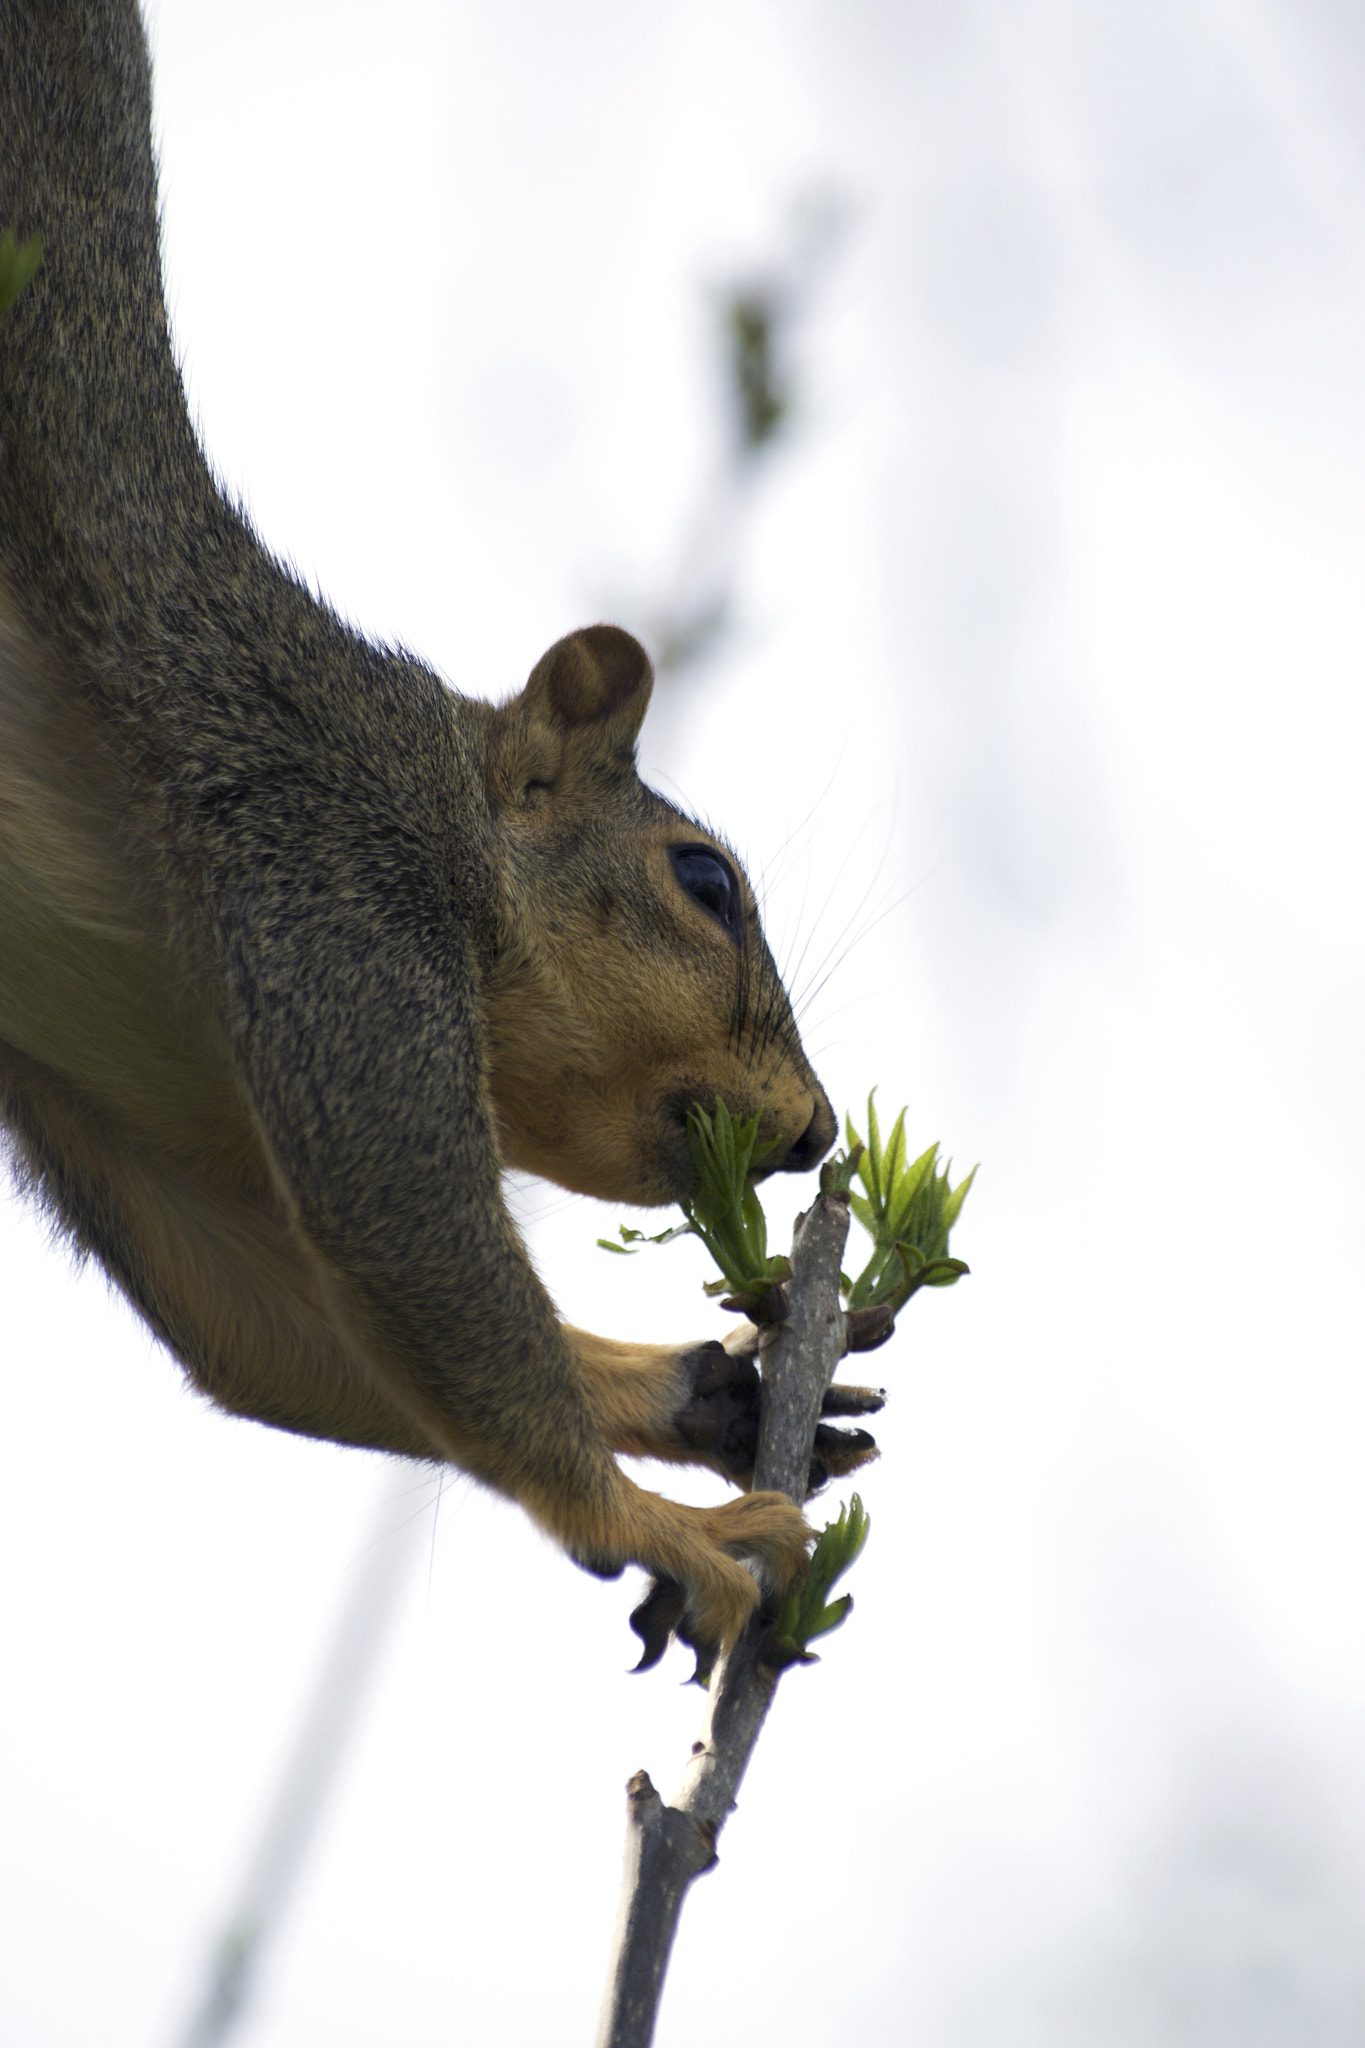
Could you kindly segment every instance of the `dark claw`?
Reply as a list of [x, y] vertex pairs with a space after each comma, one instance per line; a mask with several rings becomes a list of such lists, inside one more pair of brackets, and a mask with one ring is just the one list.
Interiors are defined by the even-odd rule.
[[890, 1338], [894, 1330], [895, 1312], [888, 1304], [852, 1310], [846, 1314], [846, 1351], [850, 1353], [876, 1349]]
[[660, 1661], [672, 1634], [683, 1620], [685, 1596], [683, 1585], [662, 1576], [653, 1581], [644, 1599], [631, 1614], [630, 1625], [643, 1642], [643, 1652], [633, 1671], [638, 1672], [652, 1668]]
[[694, 1638], [685, 1620], [681, 1620], [676, 1627], [677, 1638], [693, 1651], [695, 1659], [694, 1669], [686, 1683], [698, 1685], [706, 1689], [718, 1655], [716, 1646], [703, 1643]]
[[837, 1429], [823, 1424], [817, 1427], [814, 1443], [816, 1451], [826, 1459], [834, 1470], [846, 1471], [867, 1460], [876, 1450], [875, 1440], [869, 1432], [859, 1429]]
[[694, 1652], [695, 1666], [689, 1682], [706, 1686], [716, 1659], [716, 1648], [696, 1639], [686, 1621], [684, 1588], [677, 1582], [661, 1576], [653, 1581], [644, 1599], [630, 1617], [631, 1626], [643, 1642], [643, 1652], [633, 1671], [644, 1671], [657, 1665], [674, 1634]]
[[885, 1390], [851, 1386], [833, 1383], [827, 1391], [822, 1404], [822, 1414], [826, 1416], [844, 1416], [877, 1413], [884, 1407], [886, 1399]]
[[814, 1454], [808, 1473], [807, 1498], [821, 1490], [832, 1477], [844, 1477], [876, 1455], [875, 1439], [866, 1431], [831, 1428], [823, 1424], [817, 1427], [814, 1443]]

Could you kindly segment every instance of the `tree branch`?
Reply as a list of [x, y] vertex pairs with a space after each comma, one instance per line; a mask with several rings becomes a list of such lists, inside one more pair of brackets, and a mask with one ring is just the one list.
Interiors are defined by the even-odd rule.
[[[598, 2048], [648, 2048], [683, 1899], [693, 1879], [717, 1861], [715, 1843], [730, 1813], [780, 1675], [760, 1656], [766, 1625], [756, 1616], [737, 1645], [713, 1670], [703, 1726], [673, 1804], [666, 1806], [643, 1770], [631, 1779], [628, 1789], [628, 1834], [622, 1899]], [[822, 1194], [796, 1224], [786, 1294], [788, 1317], [760, 1329], [759, 1348], [763, 1385], [754, 1489], [782, 1491], [798, 1504], [804, 1501], [821, 1402], [846, 1347], [846, 1319], [839, 1302], [840, 1265], [849, 1225], [847, 1202]]]

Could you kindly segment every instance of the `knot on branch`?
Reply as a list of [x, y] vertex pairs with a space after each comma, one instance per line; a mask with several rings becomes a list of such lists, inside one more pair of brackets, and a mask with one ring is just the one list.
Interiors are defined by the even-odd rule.
[[629, 1825], [637, 1840], [641, 1869], [653, 1867], [670, 1872], [671, 1880], [681, 1888], [693, 1877], [713, 1867], [718, 1861], [716, 1846], [717, 1829], [713, 1822], [663, 1802], [647, 1772], [641, 1769], [627, 1783]]

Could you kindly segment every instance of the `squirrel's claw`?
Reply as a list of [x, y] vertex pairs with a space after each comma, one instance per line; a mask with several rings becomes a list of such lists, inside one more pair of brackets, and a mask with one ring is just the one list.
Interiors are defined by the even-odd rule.
[[823, 1424], [817, 1427], [812, 1458], [807, 1481], [807, 1498], [821, 1491], [832, 1478], [842, 1478], [877, 1456], [877, 1448], [874, 1438], [865, 1430], [836, 1429]]
[[826, 1416], [850, 1416], [876, 1413], [886, 1405], [885, 1389], [861, 1387], [832, 1382], [823, 1400], [821, 1413]]
[[686, 1619], [684, 1588], [675, 1580], [659, 1576], [652, 1581], [644, 1599], [630, 1615], [630, 1625], [643, 1642], [642, 1654], [632, 1674], [657, 1666], [674, 1635], [694, 1653], [695, 1667], [687, 1683], [707, 1685], [718, 1654], [717, 1646], [696, 1635]]
[[867, 1430], [835, 1428], [822, 1424], [816, 1428], [814, 1450], [826, 1463], [833, 1474], [843, 1476], [865, 1463], [877, 1453], [876, 1441]]
[[644, 1598], [630, 1616], [630, 1626], [643, 1642], [642, 1655], [632, 1671], [641, 1672], [658, 1664], [672, 1635], [682, 1622], [685, 1608], [685, 1591], [680, 1583], [670, 1578], [660, 1577], [653, 1580]]
[[695, 1660], [693, 1672], [685, 1683], [707, 1687], [719, 1653], [716, 1644], [710, 1644], [694, 1636], [685, 1619], [678, 1624], [675, 1632], [679, 1640], [692, 1650]]

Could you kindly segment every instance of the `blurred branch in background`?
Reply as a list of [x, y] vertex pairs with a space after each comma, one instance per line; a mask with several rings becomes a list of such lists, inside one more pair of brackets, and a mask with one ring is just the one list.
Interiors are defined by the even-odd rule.
[[246, 2012], [266, 1948], [278, 1929], [342, 1768], [426, 1514], [412, 1511], [417, 1467], [397, 1461], [385, 1472], [371, 1514], [368, 1540], [364, 1543], [308, 1705], [235, 1904], [217, 1941], [204, 1997], [187, 2030], [179, 2038], [181, 2048], [223, 2048]]
[[[722, 441], [710, 481], [703, 488], [681, 548], [671, 587], [661, 596], [631, 605], [661, 683], [712, 658], [734, 624], [737, 566], [746, 524], [769, 453], [802, 417], [801, 333], [848, 231], [848, 209], [835, 195], [811, 194], [793, 206], [784, 249], [774, 259], [710, 293], [723, 403]], [[656, 694], [656, 708], [673, 694], [667, 689]]]

